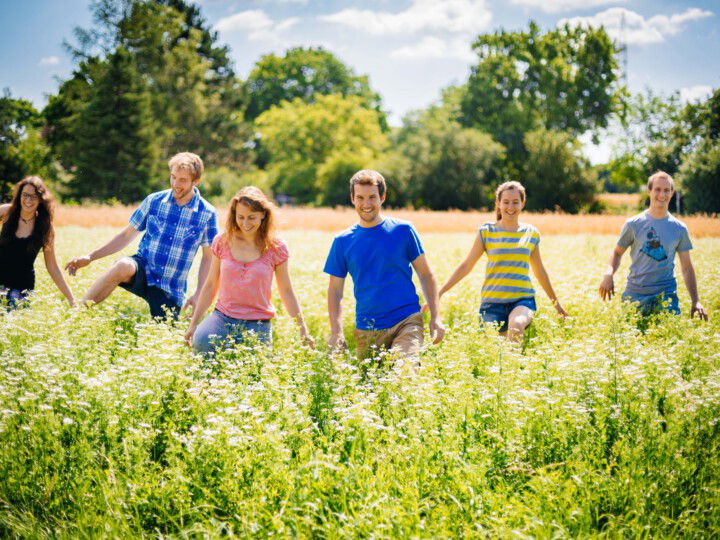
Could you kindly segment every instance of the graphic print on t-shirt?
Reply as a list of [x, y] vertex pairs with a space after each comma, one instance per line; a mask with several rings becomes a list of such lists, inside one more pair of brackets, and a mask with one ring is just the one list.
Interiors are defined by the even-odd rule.
[[662, 261], [667, 259], [667, 255], [665, 250], [661, 243], [658, 235], [654, 228], [651, 226], [647, 234], [647, 240], [643, 245], [640, 251], [657, 261]]

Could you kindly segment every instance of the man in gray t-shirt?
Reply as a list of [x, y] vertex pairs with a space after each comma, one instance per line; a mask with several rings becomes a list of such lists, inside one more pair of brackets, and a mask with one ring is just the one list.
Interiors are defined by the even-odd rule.
[[698, 317], [707, 321], [707, 315], [698, 298], [695, 273], [690, 256], [692, 246], [686, 225], [668, 213], [669, 203], [674, 193], [674, 181], [669, 174], [659, 171], [648, 179], [649, 209], [642, 213], [627, 220], [623, 227], [620, 237], [611, 257], [599, 289], [603, 300], [611, 298], [614, 293], [613, 277], [627, 248], [631, 247], [631, 264], [623, 299], [637, 303], [642, 313], [647, 314], [663, 309], [679, 314], [680, 310], [677, 295], [677, 285], [674, 273], [674, 261], [676, 252], [679, 258], [685, 283], [691, 299], [691, 318], [697, 311]]

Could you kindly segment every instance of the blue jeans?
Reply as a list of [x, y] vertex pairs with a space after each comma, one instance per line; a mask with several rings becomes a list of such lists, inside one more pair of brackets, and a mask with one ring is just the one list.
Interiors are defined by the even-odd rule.
[[158, 317], [165, 318], [167, 310], [175, 320], [177, 319], [181, 309], [181, 307], [168, 293], [158, 287], [148, 285], [147, 280], [147, 276], [143, 259], [136, 254], [130, 257], [135, 263], [136, 267], [136, 271], [130, 283], [121, 283], [119, 286], [145, 300], [149, 304], [151, 315], [154, 318]]
[[498, 325], [498, 332], [506, 332], [508, 329], [508, 322], [510, 313], [518, 306], [524, 306], [533, 311], [537, 311], [535, 297], [528, 297], [519, 299], [515, 301], [503, 303], [497, 302], [482, 302], [479, 310], [479, 314], [482, 322], [486, 324], [490, 323], [494, 323]]
[[0, 299], [4, 299], [6, 302], [6, 308], [8, 312], [18, 308], [29, 306], [29, 296], [31, 291], [27, 290], [11, 289], [0, 287]]
[[624, 292], [622, 296], [623, 300], [634, 304], [643, 316], [647, 316], [659, 313], [663, 311], [667, 311], [680, 316], [679, 300], [677, 294], [673, 292], [665, 292], [657, 294], [645, 295]]
[[248, 338], [253, 337], [258, 341], [268, 346], [272, 346], [271, 320], [249, 320], [235, 319], [225, 315], [216, 309], [202, 321], [197, 328], [193, 337], [193, 348], [199, 353], [213, 353], [219, 348], [230, 348], [233, 344], [242, 342]]

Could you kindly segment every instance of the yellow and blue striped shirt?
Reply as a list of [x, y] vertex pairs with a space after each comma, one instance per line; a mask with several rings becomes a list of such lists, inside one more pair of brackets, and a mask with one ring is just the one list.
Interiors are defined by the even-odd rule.
[[488, 258], [485, 277], [481, 293], [481, 302], [504, 303], [513, 302], [522, 298], [534, 297], [535, 292], [529, 274], [529, 263], [531, 253], [539, 243], [540, 237], [538, 230], [531, 225], [520, 223], [518, 230], [514, 232], [501, 229], [493, 223], [485, 223], [480, 227], [479, 234]]

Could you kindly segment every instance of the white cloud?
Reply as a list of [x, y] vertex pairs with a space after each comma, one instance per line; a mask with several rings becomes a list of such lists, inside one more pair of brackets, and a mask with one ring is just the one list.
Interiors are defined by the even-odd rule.
[[391, 52], [390, 56], [394, 58], [415, 60], [420, 59], [458, 58], [467, 61], [471, 61], [475, 59], [470, 44], [464, 39], [444, 40], [440, 38], [432, 36], [424, 37], [419, 43], [402, 47]]
[[237, 31], [248, 32], [248, 40], [255, 41], [279, 39], [279, 34], [295, 25], [300, 19], [296, 17], [293, 17], [277, 21], [272, 20], [263, 10], [256, 9], [239, 12], [219, 20], [215, 25], [215, 29], [221, 32], [228, 33]]
[[533, 8], [538, 8], [547, 13], [557, 13], [563, 11], [568, 11], [578, 9], [587, 9], [614, 3], [624, 3], [628, 0], [512, 0], [513, 4], [526, 6]]
[[319, 16], [320, 20], [340, 24], [375, 35], [410, 34], [422, 31], [437, 31], [475, 34], [489, 27], [492, 17], [490, 10], [485, 5], [485, 0], [413, 0], [411, 6], [400, 12], [375, 11], [350, 8], [329, 15]]
[[59, 64], [60, 60], [59, 57], [55, 56], [49, 56], [47, 57], [42, 57], [38, 64], [40, 66], [51, 66]]
[[[558, 22], [558, 27], [567, 23], [571, 26], [589, 26], [596, 27], [603, 26], [613, 39], [630, 44], [645, 44], [658, 43], [664, 41], [666, 37], [677, 34], [684, 30], [683, 23], [713, 16], [712, 12], [695, 8], [689, 8], [685, 12], [669, 15], [656, 15], [647, 19], [635, 12], [622, 8], [611, 8], [593, 16], [568, 18], [562, 19]], [[624, 31], [621, 29], [624, 16]]]
[[690, 87], [685, 87], [680, 89], [680, 97], [682, 101], [687, 102], [695, 102], [704, 100], [712, 94], [713, 90], [712, 86], [704, 85], [697, 85]]

